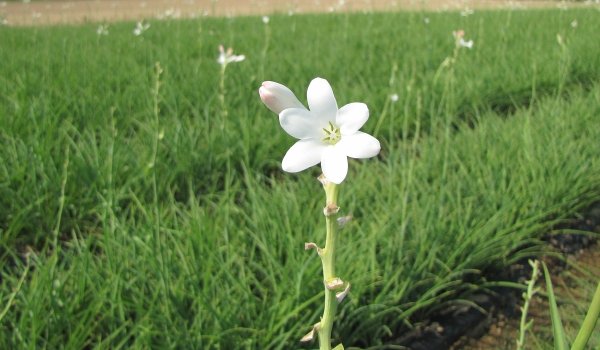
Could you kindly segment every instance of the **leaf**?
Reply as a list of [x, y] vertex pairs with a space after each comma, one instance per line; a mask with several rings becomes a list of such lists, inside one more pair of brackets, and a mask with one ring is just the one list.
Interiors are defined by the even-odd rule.
[[545, 263], [543, 261], [542, 263], [544, 270], [548, 296], [548, 300], [550, 305], [551, 318], [552, 322], [552, 327], [554, 339], [554, 350], [565, 350], [568, 348], [563, 327], [557, 305], [549, 272]]
[[597, 286], [596, 290], [589, 308], [582, 325], [573, 343], [571, 350], [583, 350], [593, 332], [596, 323], [600, 316], [600, 281]]

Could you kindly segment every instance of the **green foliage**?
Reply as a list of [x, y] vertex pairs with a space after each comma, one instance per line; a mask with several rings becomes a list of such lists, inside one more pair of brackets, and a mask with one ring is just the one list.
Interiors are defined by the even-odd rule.
[[547, 291], [551, 317], [553, 334], [554, 338], [554, 350], [566, 350], [568, 346], [564, 329], [562, 323], [556, 300], [554, 293], [550, 275], [546, 265], [543, 261], [542, 263]]
[[[399, 336], [396, 331], [480, 283], [479, 272], [539, 252], [539, 234], [600, 198], [600, 85], [600, 47], [589, 44], [600, 28], [599, 11], [542, 11], [482, 11], [465, 18], [456, 13], [363, 14], [271, 16], [268, 33], [259, 17], [154, 22], [140, 38], [132, 35], [133, 23], [110, 24], [108, 37], [95, 35], [95, 25], [0, 29], [0, 257], [2, 263], [0, 293], [0, 348], [133, 348], [286, 349], [298, 347], [298, 340], [321, 314], [322, 285], [318, 258], [302, 249], [304, 241], [323, 241], [321, 192], [316, 169], [296, 175], [283, 175], [278, 164], [292, 142], [258, 98], [257, 90], [264, 79], [286, 83], [303, 100], [307, 83], [317, 75], [329, 79], [340, 105], [359, 100], [368, 104], [372, 115], [364, 131], [376, 131], [384, 149], [378, 159], [365, 164], [354, 160], [340, 196], [343, 211], [357, 219], [341, 231], [338, 275], [352, 283], [352, 292], [342, 306], [334, 340], [350, 346], [377, 345]], [[248, 58], [227, 68], [225, 85], [228, 120], [221, 120], [217, 48], [220, 42]], [[473, 50], [461, 50], [452, 69], [438, 68], [455, 47], [451, 31], [462, 27], [475, 42]], [[163, 66], [158, 115], [153, 114], [154, 63]], [[566, 50], [555, 41], [557, 32], [565, 39]], [[400, 96], [395, 104], [388, 99], [394, 92]], [[576, 17], [576, 29], [568, 24]]]

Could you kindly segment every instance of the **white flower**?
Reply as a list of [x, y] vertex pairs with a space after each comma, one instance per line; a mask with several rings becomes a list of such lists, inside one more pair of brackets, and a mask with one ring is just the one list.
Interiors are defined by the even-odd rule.
[[390, 100], [394, 103], [398, 101], [399, 99], [399, 95], [395, 93], [391, 95], [390, 96]]
[[264, 24], [268, 24], [270, 20], [269, 16], [264, 16], [262, 17], [262, 21]]
[[570, 24], [572, 28], [576, 28], [578, 26], [578, 22], [577, 20], [573, 20]]
[[109, 33], [108, 29], [108, 25], [104, 24], [100, 24], [102, 25], [99, 25], [96, 31], [97, 35], [101, 36], [104, 35], [108, 35]]
[[144, 32], [150, 28], [150, 24], [148, 23], [144, 23], [142, 20], [141, 22], [137, 22], [136, 27], [133, 31], [133, 34], [137, 36], [139, 36]]
[[223, 46], [224, 45], [219, 45], [219, 56], [217, 60], [217, 61], [220, 65], [225, 66], [230, 63], [235, 62], [240, 62], [244, 60], [246, 56], [242, 55], [233, 55], [233, 51], [232, 48], [228, 48], [226, 52]]
[[474, 43], [473, 40], [469, 40], [467, 41], [462, 38], [459, 41], [459, 46], [464, 47], [471, 49], [472, 48]]
[[467, 42], [464, 38], [465, 32], [461, 29], [462, 30], [453, 31], [452, 33], [456, 41], [457, 46], [461, 47], [465, 47], [470, 49], [472, 48], [474, 44], [473, 40], [468, 40]]
[[474, 14], [474, 10], [471, 9], [467, 7], [460, 12], [461, 16], [466, 17], [470, 15]]
[[380, 150], [380, 143], [376, 138], [363, 132], [358, 131], [368, 119], [369, 113], [367, 106], [363, 103], [350, 103], [339, 109], [331, 87], [327, 80], [320, 78], [316, 78], [311, 81], [307, 91], [307, 97], [309, 109], [305, 108], [288, 88], [280, 84], [272, 82], [264, 82], [259, 91], [260, 97], [267, 107], [279, 115], [280, 124], [287, 133], [299, 140], [288, 150], [282, 161], [282, 169], [287, 172], [298, 172], [320, 163], [323, 173], [328, 180], [337, 184], [341, 183], [346, 177], [348, 169], [348, 158], [370, 158], [376, 156]]

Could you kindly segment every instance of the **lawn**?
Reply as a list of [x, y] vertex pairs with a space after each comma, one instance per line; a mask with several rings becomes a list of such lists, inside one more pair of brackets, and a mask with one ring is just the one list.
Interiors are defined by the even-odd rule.
[[[338, 273], [352, 283], [351, 294], [339, 310], [334, 336], [350, 348], [386, 344], [439, 307], [457, 302], [483, 282], [482, 270], [502, 267], [523, 257], [544, 254], [541, 235], [600, 199], [600, 46], [594, 44], [600, 29], [600, 10], [479, 11], [466, 17], [456, 13], [373, 13], [272, 16], [266, 25], [257, 17], [154, 21], [143, 35], [133, 35], [134, 23], [109, 24], [108, 35], [97, 35], [97, 24], [25, 28], [0, 28], [0, 348], [66, 348], [292, 349], [321, 315], [323, 294], [319, 258], [303, 249], [304, 242], [324, 240], [323, 199], [317, 168], [294, 175], [283, 173], [279, 162], [294, 140], [282, 131], [276, 116], [261, 104], [257, 91], [264, 79], [288, 85], [304, 103], [308, 82], [319, 75], [332, 84], [339, 106], [356, 101], [367, 103], [371, 117], [363, 129], [381, 140], [382, 150], [376, 160], [353, 161], [340, 193], [341, 211], [355, 218], [340, 234]], [[224, 75], [216, 61], [220, 43], [247, 57], [245, 61], [228, 65]], [[462, 28], [475, 47], [456, 49], [452, 31]]]

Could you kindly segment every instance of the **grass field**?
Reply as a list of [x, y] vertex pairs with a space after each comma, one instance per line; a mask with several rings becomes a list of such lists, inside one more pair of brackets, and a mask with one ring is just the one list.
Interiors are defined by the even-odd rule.
[[[458, 13], [417, 13], [272, 16], [267, 26], [257, 17], [149, 22], [152, 26], [139, 37], [132, 34], [135, 23], [110, 24], [108, 35], [96, 35], [97, 25], [16, 28], [0, 27], [0, 313], [0, 349], [66, 348], [294, 349], [321, 313], [322, 287], [319, 258], [303, 250], [303, 242], [323, 240], [322, 195], [316, 169], [295, 175], [283, 174], [279, 163], [293, 140], [282, 131], [275, 116], [263, 106], [256, 91], [264, 79], [286, 83], [303, 101], [308, 82], [317, 75], [330, 80], [340, 106], [357, 100], [368, 104], [371, 116], [364, 130], [380, 138], [383, 150], [377, 160], [351, 162], [348, 178], [341, 187], [340, 207], [356, 219], [343, 230], [338, 256], [339, 273], [354, 285], [334, 330], [346, 347], [381, 346], [441, 306], [459, 302], [482, 281], [480, 270], [506, 265], [524, 256], [543, 254], [539, 236], [600, 198], [600, 46], [595, 44], [600, 30], [600, 10], [580, 10], [479, 11], [465, 18]], [[227, 67], [223, 86], [216, 58], [220, 42], [248, 58]], [[454, 52], [453, 30], [463, 28], [475, 48], [458, 50], [454, 64], [441, 65]], [[155, 73], [158, 61], [164, 73]]]

